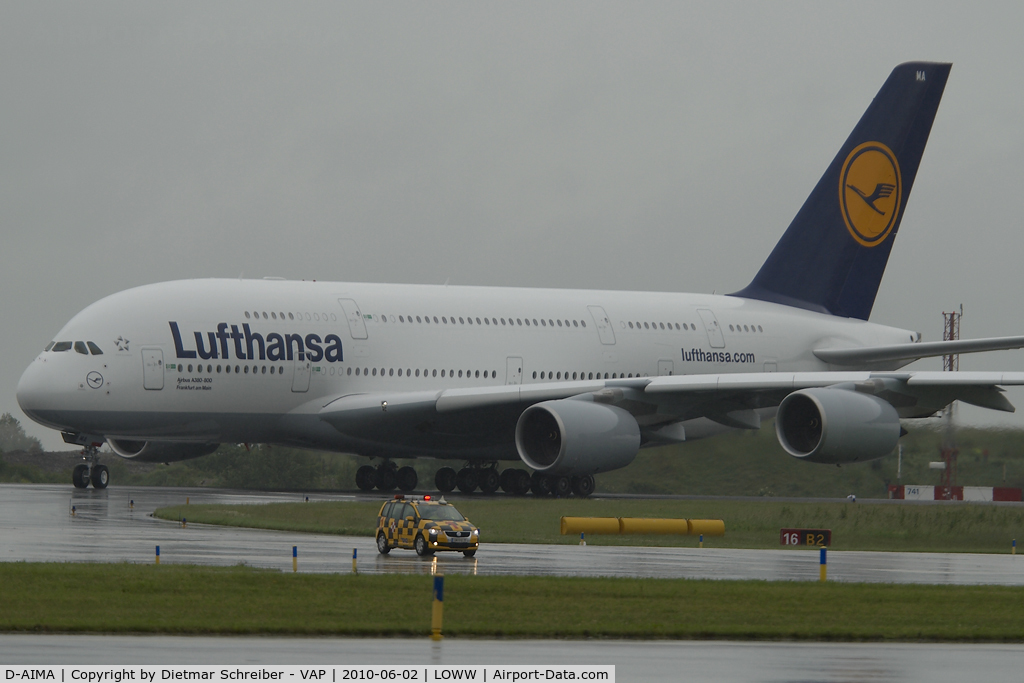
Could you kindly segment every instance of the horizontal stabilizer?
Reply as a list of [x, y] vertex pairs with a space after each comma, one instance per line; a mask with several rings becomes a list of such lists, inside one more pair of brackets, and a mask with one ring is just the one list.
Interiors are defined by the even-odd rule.
[[868, 347], [817, 349], [813, 351], [815, 356], [826, 363], [843, 366], [855, 366], [894, 361], [910, 361], [928, 357], [944, 356], [944, 355], [1024, 348], [1024, 336], [1016, 336], [963, 340], [929, 342]]

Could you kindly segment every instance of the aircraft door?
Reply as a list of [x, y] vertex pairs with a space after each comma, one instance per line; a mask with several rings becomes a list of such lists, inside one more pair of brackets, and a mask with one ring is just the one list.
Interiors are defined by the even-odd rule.
[[367, 333], [360, 308], [354, 300], [350, 299], [338, 299], [346, 317], [351, 335], [353, 339], [367, 339]]
[[507, 357], [506, 381], [506, 385], [520, 385], [522, 382], [522, 374], [523, 362], [521, 357]]
[[164, 386], [164, 371], [162, 349], [149, 349], [143, 348], [142, 354], [144, 369], [144, 389], [149, 390], [162, 390]]
[[674, 364], [672, 360], [662, 359], [658, 361], [658, 376], [670, 376], [674, 374]]
[[310, 382], [311, 369], [311, 365], [310, 361], [304, 359], [296, 358], [294, 362], [294, 373], [293, 378], [292, 391], [299, 393], [308, 391]]
[[715, 315], [710, 309], [698, 309], [698, 313], [704, 325], [708, 337], [709, 343], [712, 348], [724, 348], [726, 344], [724, 338], [722, 331]]
[[778, 372], [777, 362], [773, 360], [765, 361], [763, 368], [765, 373]]
[[607, 345], [614, 345], [616, 342], [612, 325], [609, 318], [604, 310], [601, 306], [592, 305], [588, 307], [598, 331], [601, 343]]

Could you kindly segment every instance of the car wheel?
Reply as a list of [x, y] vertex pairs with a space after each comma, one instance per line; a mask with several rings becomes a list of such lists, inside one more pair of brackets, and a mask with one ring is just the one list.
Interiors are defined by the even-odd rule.
[[478, 549], [470, 549], [468, 550], [464, 550], [463, 553], [465, 557], [469, 558], [473, 557], [476, 553]]
[[386, 555], [390, 552], [391, 548], [388, 544], [386, 536], [383, 532], [379, 532], [377, 536], [377, 549], [380, 554]]
[[434, 551], [429, 547], [426, 540], [422, 535], [418, 535], [415, 540], [414, 547], [417, 555], [423, 557], [432, 555]]

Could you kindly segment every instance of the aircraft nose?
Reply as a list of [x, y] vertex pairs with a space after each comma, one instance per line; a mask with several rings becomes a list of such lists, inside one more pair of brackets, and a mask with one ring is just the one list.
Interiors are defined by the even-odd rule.
[[45, 368], [45, 363], [37, 359], [26, 369], [19, 381], [16, 392], [16, 398], [23, 412], [33, 420], [41, 422], [38, 411], [42, 408], [46, 389]]

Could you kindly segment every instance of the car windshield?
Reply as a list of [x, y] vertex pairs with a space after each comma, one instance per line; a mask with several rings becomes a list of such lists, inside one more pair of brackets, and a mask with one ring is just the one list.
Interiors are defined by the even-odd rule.
[[429, 506], [421, 506], [420, 511], [421, 515], [424, 519], [428, 519], [436, 521], [464, 521], [465, 519], [454, 507], [447, 505], [431, 505]]

